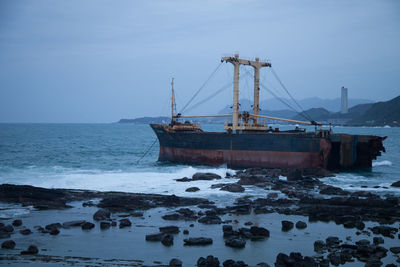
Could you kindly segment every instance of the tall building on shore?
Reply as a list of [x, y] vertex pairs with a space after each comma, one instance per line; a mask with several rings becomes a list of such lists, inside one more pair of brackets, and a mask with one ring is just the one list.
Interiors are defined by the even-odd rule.
[[348, 113], [348, 89], [344, 87], [342, 87], [341, 90], [341, 113], [344, 114]]

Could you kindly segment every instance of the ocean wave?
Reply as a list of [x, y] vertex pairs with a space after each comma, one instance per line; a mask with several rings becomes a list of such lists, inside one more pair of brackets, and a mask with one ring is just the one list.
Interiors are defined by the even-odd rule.
[[373, 162], [372, 165], [373, 167], [382, 166], [391, 166], [392, 164], [392, 162], [387, 160], [385, 160], [383, 161]]

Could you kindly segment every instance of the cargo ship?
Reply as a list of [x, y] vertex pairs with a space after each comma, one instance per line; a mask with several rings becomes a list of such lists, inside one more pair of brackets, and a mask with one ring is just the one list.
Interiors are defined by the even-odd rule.
[[[228, 62], [234, 65], [233, 86], [233, 97], [232, 114], [184, 116], [180, 113], [176, 114], [173, 80], [172, 81], [171, 122], [167, 124], [150, 124], [158, 139], [160, 147], [158, 160], [186, 164], [211, 165], [226, 165], [232, 168], [248, 168], [252, 167], [269, 168], [309, 168], [318, 167], [330, 170], [345, 170], [371, 168], [373, 160], [385, 152], [383, 141], [386, 137], [367, 135], [355, 135], [339, 133], [333, 133], [332, 128], [326, 129], [320, 124], [314, 121], [302, 121], [259, 115], [260, 68], [271, 67], [271, 62], [261, 62], [258, 57], [254, 60], [241, 59], [237, 54], [232, 57], [223, 57], [220, 62]], [[252, 113], [248, 112], [239, 112], [239, 65], [251, 66], [254, 70], [254, 101]], [[224, 132], [207, 132], [202, 130], [200, 126], [187, 121], [182, 123], [178, 120], [189, 118], [200, 118], [203, 117], [232, 117], [231, 122], [224, 123]], [[282, 131], [278, 128], [273, 128], [264, 122], [260, 124], [259, 119], [266, 119], [278, 121], [284, 121], [289, 123], [310, 125], [314, 126], [315, 131], [307, 131], [296, 126], [293, 130]]]

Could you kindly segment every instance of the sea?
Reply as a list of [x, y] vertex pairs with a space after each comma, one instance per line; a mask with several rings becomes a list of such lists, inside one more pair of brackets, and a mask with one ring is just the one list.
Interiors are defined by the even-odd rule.
[[[201, 190], [195, 193], [196, 197], [204, 197], [217, 201], [228, 202], [233, 200], [239, 195], [211, 188], [215, 181], [197, 181], [190, 184], [177, 182], [173, 179], [185, 177], [190, 177], [197, 172], [213, 172], [225, 177], [227, 173], [236, 173], [225, 166], [195, 166], [158, 162], [159, 143], [156, 137], [149, 125], [121, 124], [117, 123], [101, 124], [12, 124], [2, 123], [0, 127], [0, 184], [30, 185], [47, 188], [87, 189], [91, 190], [145, 193], [175, 194], [181, 196], [194, 196], [192, 192], [184, 192], [188, 186], [197, 186]], [[353, 172], [335, 173], [334, 177], [324, 178], [324, 182], [348, 190], [366, 190], [383, 195], [388, 194], [400, 195], [400, 189], [389, 186], [394, 182], [400, 180], [400, 128], [380, 127], [332, 127], [335, 133], [361, 134], [387, 136], [384, 145], [387, 151], [374, 161], [372, 170]], [[248, 187], [243, 195], [265, 196], [265, 190], [254, 187]], [[223, 131], [223, 125], [203, 125], [202, 128], [207, 131]], [[283, 130], [294, 127], [287, 125], [272, 125]], [[225, 178], [217, 183], [233, 181]]]

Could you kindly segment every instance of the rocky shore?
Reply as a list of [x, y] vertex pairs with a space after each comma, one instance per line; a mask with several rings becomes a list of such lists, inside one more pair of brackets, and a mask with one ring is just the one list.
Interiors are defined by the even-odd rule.
[[[0, 220], [0, 241], [2, 246], [0, 260], [10, 263], [36, 262], [47, 263], [63, 262], [69, 264], [88, 262], [92, 265], [167, 266], [267, 266], [337, 266], [342, 265], [395, 266], [400, 264], [400, 235], [399, 231], [400, 213], [400, 197], [393, 195], [379, 195], [366, 191], [348, 191], [325, 184], [322, 178], [333, 176], [324, 169], [250, 169], [238, 171], [234, 175], [227, 173], [226, 178], [212, 173], [197, 173], [190, 177], [177, 177], [175, 183], [187, 183], [187, 191], [195, 197], [200, 188], [190, 185], [198, 180], [215, 181], [211, 188], [241, 195], [230, 204], [216, 203], [204, 198], [184, 197], [173, 195], [142, 194], [63, 189], [48, 189], [22, 185], [0, 184], [0, 202], [4, 204], [16, 204], [33, 209], [29, 215]], [[43, 243], [60, 244], [64, 239], [74, 245], [69, 236], [91, 238], [104, 238], [115, 247], [103, 246], [104, 252], [92, 257], [71, 256], [54, 245], [44, 247]], [[142, 258], [140, 253], [136, 253], [133, 261], [130, 255], [118, 252], [118, 246], [125, 246], [131, 231], [143, 235], [133, 237], [150, 249], [141, 255], [150, 255]], [[275, 242], [283, 247], [290, 247], [291, 242], [304, 244], [291, 251], [278, 251], [273, 255], [267, 256], [253, 254], [259, 247], [271, 249]], [[245, 192], [255, 187], [265, 190], [265, 196], [256, 198]], [[103, 257], [108, 251], [121, 257], [110, 259], [108, 263]], [[157, 258], [157, 251], [165, 254], [163, 262], [156, 258], [148, 259], [152, 255]], [[187, 253], [197, 260], [189, 262]], [[136, 252], [140, 252], [141, 244], [136, 244]], [[325, 232], [327, 224], [332, 231]], [[226, 182], [220, 183], [221, 177]], [[83, 255], [92, 253], [88, 250]], [[220, 252], [213, 255], [212, 251]], [[202, 252], [211, 254], [198, 254]]]

